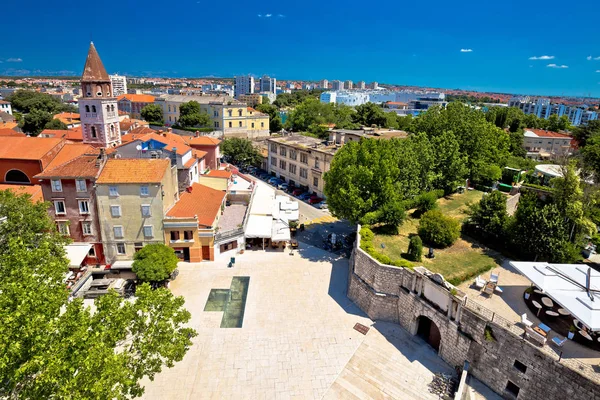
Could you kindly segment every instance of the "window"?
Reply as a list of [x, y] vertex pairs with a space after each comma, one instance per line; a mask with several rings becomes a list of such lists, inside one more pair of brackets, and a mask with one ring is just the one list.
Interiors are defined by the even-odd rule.
[[255, 124], [253, 121], [251, 124], [251, 128], [254, 129], [255, 128]]
[[107, 105], [106, 110], [108, 112], [110, 112], [110, 105]]
[[140, 187], [140, 196], [148, 196], [149, 194], [149, 186], [147, 185], [143, 185], [141, 186]]
[[68, 235], [70, 234], [68, 222], [64, 221], [66, 222], [58, 222], [57, 225], [59, 233], [63, 235]]
[[270, 145], [271, 152], [277, 153], [277, 145], [275, 143], [271, 143], [271, 147]]
[[231, 117], [232, 117], [232, 110], [228, 110], [228, 116]]
[[118, 190], [118, 186], [109, 186], [109, 196], [119, 196]]
[[79, 210], [80, 214], [89, 214], [89, 201], [87, 200], [78, 200]]
[[121, 215], [121, 207], [118, 205], [111, 205], [110, 208], [112, 217], [120, 217]]
[[239, 127], [242, 127], [242, 121], [239, 121]]
[[264, 128], [264, 122], [261, 122], [261, 128]]
[[85, 192], [87, 191], [86, 180], [84, 179], [77, 179], [76, 182], [76, 188], [77, 192]]
[[230, 120], [228, 123], [228, 127], [231, 128], [232, 128], [232, 123]]
[[111, 105], [111, 111], [114, 112], [115, 110], [115, 109], [114, 105]]
[[113, 229], [114, 237], [117, 238], [123, 238], [123, 227], [121, 226], [114, 226]]
[[64, 201], [62, 200], [57, 200], [59, 201], [54, 201], [55, 210], [56, 214], [66, 214], [66, 210]]
[[179, 240], [180, 236], [180, 232], [178, 231], [171, 231], [170, 234], [170, 239], [171, 241], [175, 241]]
[[153, 237], [153, 227], [150, 225], [145, 225], [143, 228], [144, 236], [149, 238]]
[[273, 157], [271, 157], [271, 165], [276, 166], [277, 164], [277, 158]]
[[287, 149], [284, 147], [280, 147], [280, 155], [285, 157], [287, 154]]
[[143, 247], [143, 243], [141, 242], [135, 242], [134, 245], [134, 252], [136, 253], [140, 251]]
[[93, 125], [91, 128], [91, 137], [93, 138], [97, 138], [97, 134], [96, 129]]
[[62, 192], [62, 185], [61, 180], [53, 180], [51, 181], [52, 187], [52, 192]]
[[313, 177], [313, 186], [318, 187], [319, 181], [318, 177]]
[[304, 164], [308, 164], [308, 155], [305, 153], [301, 153], [300, 156], [300, 162]]
[[299, 173], [300, 177], [306, 179], [307, 177], [307, 169], [305, 168], [300, 168], [300, 172]]
[[279, 164], [280, 169], [285, 170], [286, 168], [286, 161], [282, 160], [281, 161], [280, 159]]
[[92, 105], [92, 112], [95, 113], [97, 112], [96, 106], [94, 105]]
[[126, 254], [125, 243], [117, 243], [116, 246], [117, 254], [122, 255]]
[[216, 117], [218, 117], [218, 111], [216, 110], [214, 110], [213, 116]]
[[85, 112], [87, 113], [91, 112], [90, 111], [89, 105], [86, 105], [85, 108]]
[[184, 231], [184, 239], [187, 240], [191, 240], [189, 241], [193, 240], [193, 231]]
[[240, 116], [241, 118], [242, 114], [242, 109], [239, 109], [238, 112], [238, 116]]
[[318, 158], [315, 158], [315, 168], [320, 168], [320, 162]]
[[141, 208], [142, 216], [145, 217], [150, 217], [151, 215], [151, 210], [150, 205], [142, 205]]
[[520, 390], [520, 388], [512, 382], [508, 380], [505, 391], [509, 394], [517, 398]]
[[289, 164], [289, 171], [290, 173], [295, 175], [296, 173], [296, 165], [294, 164]]
[[193, 177], [193, 175], [194, 177], [193, 172], [190, 171], [189, 176], [190, 183], [192, 183], [194, 181]]
[[219, 122], [215, 121], [214, 123], [214, 127], [217, 128], [219, 127]]
[[523, 373], [526, 373], [527, 367], [526, 365], [517, 360], [515, 360], [513, 366], [518, 370]]
[[92, 235], [92, 227], [91, 222], [87, 222], [85, 221], [81, 223], [82, 225], [82, 229], [83, 235]]
[[297, 154], [296, 150], [294, 150], [290, 149], [289, 156], [290, 159], [295, 160], [297, 159]]
[[96, 255], [94, 246], [92, 244], [92, 246], [88, 252], [88, 257], [95, 258], [96, 258]]
[[115, 132], [115, 130], [114, 125], [111, 124], [110, 126], [111, 136], [114, 136]]
[[171, 107], [169, 104], [168, 109], [169, 114], [171, 111]]

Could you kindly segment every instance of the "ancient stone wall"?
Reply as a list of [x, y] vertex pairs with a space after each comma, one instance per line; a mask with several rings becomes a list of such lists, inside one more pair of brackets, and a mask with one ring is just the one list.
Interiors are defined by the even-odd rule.
[[502, 326], [490, 321], [486, 317], [459, 304], [457, 309], [457, 297], [448, 293], [448, 309], [443, 307], [445, 299], [438, 294], [435, 299], [440, 305], [425, 297], [424, 289], [431, 281], [418, 271], [383, 265], [360, 249], [360, 235], [357, 239], [350, 263], [348, 297], [372, 319], [399, 323], [404, 328], [413, 334], [417, 333], [419, 317], [427, 317], [437, 326], [441, 335], [439, 356], [452, 366], [461, 368], [466, 360], [470, 365], [470, 373], [501, 395], [507, 398], [515, 398], [507, 389], [508, 385], [518, 390], [517, 399], [543, 399], [600, 400], [600, 374], [577, 367], [577, 363], [570, 360], [561, 360], [547, 348], [541, 349]]

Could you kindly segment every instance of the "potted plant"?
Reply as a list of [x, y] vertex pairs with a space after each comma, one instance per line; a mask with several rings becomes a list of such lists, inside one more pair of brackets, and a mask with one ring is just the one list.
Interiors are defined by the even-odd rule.
[[571, 325], [569, 329], [569, 331], [567, 337], [572, 340], [574, 336], [575, 332], [577, 332], [577, 328], [573, 325]]
[[531, 287], [530, 287], [526, 289], [524, 296], [525, 300], [528, 300], [529, 299], [532, 292], [533, 292], [533, 288]]

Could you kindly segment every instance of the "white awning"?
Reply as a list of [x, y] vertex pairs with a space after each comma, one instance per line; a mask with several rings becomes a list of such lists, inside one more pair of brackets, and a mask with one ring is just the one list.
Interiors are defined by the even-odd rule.
[[543, 262], [513, 262], [509, 263], [539, 288], [549, 297], [571, 313], [576, 318], [593, 331], [600, 331], [600, 273], [583, 264], [551, 264]]
[[256, 186], [254, 195], [250, 210], [250, 215], [272, 215], [272, 211], [273, 201], [275, 197], [275, 191], [267, 186], [263, 184], [258, 184]]
[[271, 238], [272, 222], [272, 216], [256, 215], [250, 215], [248, 221], [245, 232], [245, 238]]
[[115, 261], [111, 266], [111, 269], [131, 269], [132, 267], [133, 261], [131, 260], [123, 260], [119, 261]]
[[291, 239], [290, 230], [286, 223], [282, 221], [273, 221], [272, 226], [272, 232], [271, 239], [273, 242], [288, 241]]
[[297, 201], [292, 200], [287, 196], [278, 195], [280, 196], [276, 196], [275, 201], [273, 205], [273, 219], [280, 219], [286, 221], [294, 221], [299, 219], [299, 206]]
[[84, 260], [87, 256], [93, 244], [85, 243], [73, 243], [65, 246], [66, 257], [69, 261], [69, 268], [76, 268], [80, 267]]

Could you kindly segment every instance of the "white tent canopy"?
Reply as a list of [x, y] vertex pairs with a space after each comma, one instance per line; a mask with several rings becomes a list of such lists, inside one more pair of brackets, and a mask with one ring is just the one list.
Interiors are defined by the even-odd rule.
[[76, 268], [80, 267], [82, 263], [88, 254], [93, 244], [85, 243], [73, 243], [65, 246], [66, 257], [69, 261], [69, 268]]
[[558, 303], [591, 330], [600, 332], [600, 273], [583, 264], [550, 264], [543, 262], [509, 262], [512, 266], [539, 288], [549, 297]]
[[272, 228], [272, 216], [256, 215], [250, 215], [246, 228], [245, 235], [246, 238], [271, 238]]
[[250, 215], [272, 215], [272, 209], [273, 201], [275, 197], [275, 191], [265, 185], [260, 184], [256, 186], [254, 195], [250, 209]]
[[275, 201], [273, 205], [273, 217], [276, 219], [280, 219], [286, 221], [295, 220], [299, 220], [299, 206], [297, 201], [292, 200], [287, 196], [279, 195], [275, 197]]
[[287, 224], [280, 220], [273, 220], [272, 225], [272, 231], [271, 240], [274, 242], [289, 241], [291, 238], [290, 234], [290, 230]]

